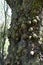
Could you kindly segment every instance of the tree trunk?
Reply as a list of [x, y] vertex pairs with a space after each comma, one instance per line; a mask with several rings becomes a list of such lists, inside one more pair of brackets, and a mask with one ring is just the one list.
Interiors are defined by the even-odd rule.
[[[10, 45], [8, 51], [9, 52], [8, 57], [10, 62], [9, 65], [30, 65], [34, 64], [37, 58], [37, 55], [39, 59], [39, 52], [43, 51], [42, 50], [41, 45], [39, 43], [39, 37], [40, 39], [39, 33], [41, 21], [40, 15], [42, 8], [42, 3], [41, 2], [36, 0], [37, 1], [33, 0], [35, 1], [31, 0], [6, 0], [10, 7], [11, 7], [12, 11], [12, 15], [11, 19], [12, 17], [11, 22], [11, 26], [8, 33], [8, 37], [10, 42]], [[35, 64], [37, 65], [37, 63]]]

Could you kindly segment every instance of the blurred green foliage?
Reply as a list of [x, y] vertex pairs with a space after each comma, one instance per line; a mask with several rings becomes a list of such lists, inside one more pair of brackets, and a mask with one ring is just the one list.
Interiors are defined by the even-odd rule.
[[[43, 0], [38, 0], [40, 1], [36, 0], [17, 0], [19, 1], [15, 0], [10, 1], [12, 0], [6, 0], [7, 2], [10, 6], [12, 10], [12, 17], [11, 22], [11, 26], [8, 31], [8, 36], [10, 43], [8, 50], [9, 53], [7, 57], [6, 61], [9, 65], [41, 65], [41, 61], [43, 61], [43, 47], [41, 46], [43, 46], [42, 42], [43, 44], [42, 39], [43, 38], [41, 38], [39, 33], [40, 31], [40, 27], [42, 20], [40, 16], [38, 15], [40, 15], [42, 11], [43, 3], [42, 5]], [[9, 64], [7, 61], [7, 59], [9, 59]]]

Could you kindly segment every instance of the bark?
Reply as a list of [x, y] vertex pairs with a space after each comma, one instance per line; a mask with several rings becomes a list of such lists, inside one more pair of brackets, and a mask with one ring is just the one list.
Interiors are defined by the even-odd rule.
[[[42, 52], [42, 49], [39, 43], [38, 44], [39, 37], [39, 33], [40, 27], [41, 19], [39, 15], [40, 15], [42, 9], [42, 5], [41, 1], [36, 0], [38, 1], [33, 0], [35, 1], [31, 0], [6, 0], [10, 7], [11, 7], [12, 11], [11, 27], [10, 28], [8, 33], [8, 37], [10, 42], [10, 45], [8, 50], [9, 54], [8, 53], [8, 58], [10, 62], [9, 65], [29, 65], [34, 64], [35, 60], [36, 62], [37, 56], [37, 54], [39, 58], [39, 53], [41, 49]], [[37, 19], [37, 15], [39, 18], [40, 19]], [[30, 53], [33, 52], [33, 55]]]

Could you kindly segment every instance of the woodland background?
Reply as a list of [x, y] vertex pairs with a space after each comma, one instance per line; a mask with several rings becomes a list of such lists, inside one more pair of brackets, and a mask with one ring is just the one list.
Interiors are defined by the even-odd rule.
[[0, 0], [0, 65], [43, 65], [43, 1], [39, 0], [40, 1], [36, 0], [37, 1], [33, 0], [35, 1], [29, 0], [17, 0], [19, 1], [15, 0], [5, 0], [7, 1], [3, 0]]

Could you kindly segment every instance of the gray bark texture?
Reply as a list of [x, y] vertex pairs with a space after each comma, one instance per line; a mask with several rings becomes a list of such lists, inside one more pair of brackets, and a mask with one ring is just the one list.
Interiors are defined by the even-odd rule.
[[39, 61], [37, 63], [37, 59], [40, 59], [40, 53], [43, 55], [42, 51], [43, 53], [43, 47], [42, 46], [43, 44], [40, 45], [38, 41], [39, 41], [40, 37], [39, 34], [40, 28], [41, 20], [40, 16], [43, 5], [42, 4], [43, 0], [38, 0], [40, 1], [36, 0], [6, 0], [7, 4], [11, 7], [12, 11], [11, 24], [11, 26], [9, 30], [8, 31], [8, 36], [10, 43], [10, 45], [8, 51], [9, 53], [6, 60], [7, 60], [6, 63], [6, 65], [38, 65], [41, 64], [39, 63], [43, 61]]

